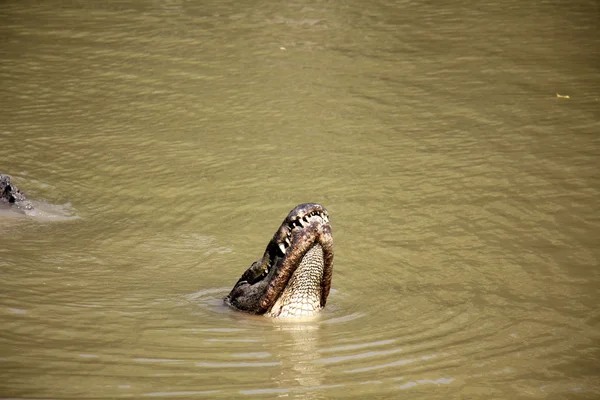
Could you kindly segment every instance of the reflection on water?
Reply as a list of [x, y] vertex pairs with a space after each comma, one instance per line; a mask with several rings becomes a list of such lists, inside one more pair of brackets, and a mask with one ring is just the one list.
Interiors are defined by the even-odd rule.
[[[11, 175], [36, 206], [37, 216], [0, 209], [0, 324], [0, 394], [8, 398], [339, 398], [506, 398], [529, 397], [594, 398], [600, 396], [597, 374], [599, 330], [599, 236], [600, 84], [597, 25], [598, 5], [593, 0], [574, 3], [501, 1], [474, 7], [470, 3], [354, 2], [255, 3], [162, 1], [43, 2], [5, 1], [0, 21], [2, 40], [0, 131], [0, 172]], [[229, 310], [221, 301], [244, 269], [261, 255], [267, 242], [290, 207], [308, 201], [323, 203], [329, 210], [337, 249], [332, 292], [322, 313], [312, 321], [274, 321]]]

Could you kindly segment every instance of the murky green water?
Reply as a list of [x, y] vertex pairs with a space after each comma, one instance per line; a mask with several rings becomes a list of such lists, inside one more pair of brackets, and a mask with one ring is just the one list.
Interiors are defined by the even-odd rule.
[[[137, 0], [100, 2], [4, 1], [0, 18], [0, 169], [46, 210], [45, 215], [28, 217], [3, 209], [0, 215], [0, 375], [1, 398], [333, 398], [505, 399], [524, 398], [598, 398], [600, 394], [600, 65], [597, 2], [408, 2], [206, 2]], [[321, 202], [329, 209], [336, 245], [333, 289], [324, 312], [314, 322], [281, 322], [230, 311], [221, 301], [246, 267], [260, 255], [288, 210], [305, 201]]]

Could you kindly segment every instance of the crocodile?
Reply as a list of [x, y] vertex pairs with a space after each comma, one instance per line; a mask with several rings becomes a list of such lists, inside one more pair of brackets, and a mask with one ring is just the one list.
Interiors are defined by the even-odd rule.
[[0, 204], [7, 204], [11, 206], [15, 206], [21, 210], [30, 210], [33, 208], [32, 204], [20, 190], [11, 181], [9, 176], [0, 174]]
[[321, 205], [313, 203], [303, 203], [291, 210], [267, 246], [262, 258], [255, 262], [244, 272], [231, 291], [224, 299], [227, 304], [237, 310], [274, 317], [286, 317], [311, 316], [324, 307], [330, 291], [333, 268], [333, 238], [327, 210]]

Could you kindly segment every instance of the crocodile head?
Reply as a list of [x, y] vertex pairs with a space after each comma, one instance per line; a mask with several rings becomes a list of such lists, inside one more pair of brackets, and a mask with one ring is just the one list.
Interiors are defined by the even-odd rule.
[[25, 210], [29, 210], [33, 208], [33, 207], [30, 201], [26, 199], [25, 195], [12, 183], [9, 176], [0, 174], [0, 203], [6, 203], [10, 205], [14, 205], [21, 209]]
[[327, 210], [319, 204], [307, 203], [296, 206], [287, 216], [267, 246], [262, 258], [255, 262], [246, 270], [225, 299], [226, 303], [238, 310], [275, 317], [298, 316], [312, 315], [325, 306], [331, 283], [333, 266], [333, 240]]

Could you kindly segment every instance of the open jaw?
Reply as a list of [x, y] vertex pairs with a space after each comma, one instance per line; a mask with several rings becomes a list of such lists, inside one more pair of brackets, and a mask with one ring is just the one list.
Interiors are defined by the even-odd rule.
[[324, 307], [330, 290], [333, 266], [333, 241], [328, 213], [323, 206], [313, 203], [306, 203], [296, 206], [287, 216], [267, 246], [262, 258], [255, 262], [246, 270], [225, 299], [226, 303], [238, 310], [256, 314], [263, 314], [274, 317], [299, 316], [309, 316]]

